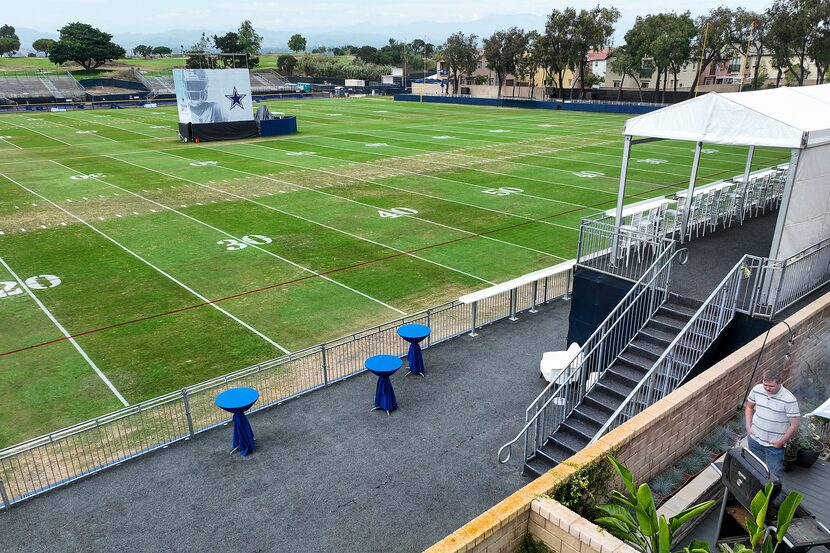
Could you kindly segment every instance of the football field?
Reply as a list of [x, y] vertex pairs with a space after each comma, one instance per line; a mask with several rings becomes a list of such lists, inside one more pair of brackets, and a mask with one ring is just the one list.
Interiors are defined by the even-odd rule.
[[[179, 143], [175, 107], [0, 114], [0, 447], [410, 313], [574, 257], [580, 218], [615, 206], [625, 115], [411, 103], [367, 98], [270, 102], [269, 109], [298, 116], [299, 134], [280, 138], [194, 144]], [[629, 203], [687, 187], [694, 144], [663, 141], [634, 146], [629, 171]], [[704, 150], [698, 184], [743, 173], [747, 150], [715, 145]], [[785, 151], [756, 149], [753, 169], [787, 161]]]

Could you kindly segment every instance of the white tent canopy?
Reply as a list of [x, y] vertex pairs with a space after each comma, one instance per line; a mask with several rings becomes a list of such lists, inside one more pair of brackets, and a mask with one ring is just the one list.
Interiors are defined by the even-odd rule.
[[[624, 131], [625, 139], [617, 205], [616, 227], [620, 228], [631, 145], [654, 139], [692, 140], [696, 145], [687, 196], [692, 198], [703, 143], [750, 146], [743, 179], [748, 179], [755, 146], [791, 148], [789, 174], [783, 192], [780, 210], [769, 257], [773, 259], [786, 259], [800, 251], [830, 237], [830, 122], [830, 84], [792, 88], [781, 88], [739, 93], [711, 93], [627, 120]], [[689, 210], [684, 210], [680, 240], [687, 230]]]
[[751, 92], [733, 93], [711, 93], [628, 120], [625, 125], [624, 135], [693, 141], [715, 144], [801, 148], [830, 143], [830, 84], [792, 88], [785, 87]]

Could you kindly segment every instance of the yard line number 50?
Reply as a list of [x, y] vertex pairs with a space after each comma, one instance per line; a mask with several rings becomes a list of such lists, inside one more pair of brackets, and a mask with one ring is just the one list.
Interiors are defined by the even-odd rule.
[[[45, 274], [30, 277], [25, 280], [25, 286], [31, 290], [36, 290], [52, 288], [61, 284], [62, 281], [57, 276]], [[16, 281], [0, 281], [0, 298], [15, 296], [23, 294], [23, 290]]]

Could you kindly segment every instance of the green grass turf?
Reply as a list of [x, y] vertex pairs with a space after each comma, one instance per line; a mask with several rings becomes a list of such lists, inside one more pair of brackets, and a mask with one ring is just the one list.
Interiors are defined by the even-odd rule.
[[[615, 205], [625, 116], [411, 103], [364, 99], [272, 102], [270, 109], [298, 115], [300, 133], [289, 138], [198, 144], [178, 143], [174, 107], [0, 115], [0, 169], [0, 260], [0, 282], [42, 275], [56, 275], [62, 284], [32, 292], [75, 340], [39, 345], [62, 337], [62, 331], [25, 292], [0, 298], [0, 352], [21, 351], [0, 356], [0, 445], [8, 445], [121, 407], [121, 402], [93, 369], [91, 360], [128, 402], [133, 403], [450, 300], [574, 256], [580, 218]], [[628, 202], [685, 189], [692, 156], [690, 143], [656, 142], [634, 146], [629, 176]], [[717, 146], [702, 157], [699, 184], [743, 172], [745, 149]], [[787, 152], [758, 149], [754, 164], [757, 169], [785, 161]], [[378, 211], [407, 207], [418, 214], [384, 219]], [[240, 249], [231, 241], [253, 234], [261, 244]], [[485, 193], [495, 187], [519, 188], [523, 192], [502, 196]], [[231, 299], [193, 309], [182, 308], [221, 298]], [[577, 173], [595, 171], [591, 179]]]

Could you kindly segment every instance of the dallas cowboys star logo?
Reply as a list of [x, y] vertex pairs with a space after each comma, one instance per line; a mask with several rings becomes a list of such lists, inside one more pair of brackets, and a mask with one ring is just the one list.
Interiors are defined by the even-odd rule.
[[233, 95], [226, 95], [224, 96], [232, 102], [230, 107], [231, 111], [234, 107], [238, 106], [244, 110], [244, 106], [242, 104], [242, 99], [248, 94], [239, 94], [236, 87], [233, 87]]

